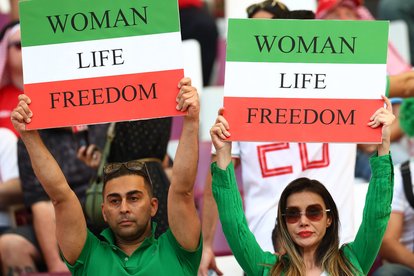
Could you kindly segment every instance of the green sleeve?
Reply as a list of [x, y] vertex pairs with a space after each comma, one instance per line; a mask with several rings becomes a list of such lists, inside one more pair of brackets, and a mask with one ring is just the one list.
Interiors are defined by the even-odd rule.
[[243, 210], [242, 202], [235, 178], [233, 163], [231, 162], [225, 170], [220, 169], [214, 162], [211, 166], [212, 178], [212, 188], [214, 197], [216, 201], [223, 230], [228, 243], [236, 259], [247, 275], [263, 275], [265, 270], [267, 270], [277, 261], [277, 257], [269, 252], [265, 252], [261, 249], [254, 236], [248, 227], [246, 219]]
[[80, 255], [76, 261], [73, 265], [69, 264], [62, 254], [63, 259], [68, 268], [72, 275], [82, 275], [87, 272], [85, 272], [85, 268], [89, 258], [91, 252], [94, 247], [98, 246], [100, 242], [99, 241], [95, 235], [93, 234], [88, 230], [87, 231], [87, 237], [83, 248]]
[[[194, 251], [190, 251], [183, 248], [176, 239], [170, 229], [165, 232], [164, 236], [168, 241], [169, 245], [171, 246], [171, 250], [173, 250], [182, 265], [182, 268], [188, 272], [188, 275], [196, 275], [199, 267], [202, 255], [202, 237], [200, 233], [199, 243], [198, 247]], [[160, 238], [159, 241], [160, 243]]]
[[391, 206], [393, 191], [394, 177], [392, 161], [390, 155], [374, 156], [370, 159], [372, 174], [367, 193], [363, 213], [362, 222], [360, 226], [355, 239], [353, 243], [348, 245], [356, 257], [365, 276], [368, 273], [377, 255], [386, 229], [391, 212]]

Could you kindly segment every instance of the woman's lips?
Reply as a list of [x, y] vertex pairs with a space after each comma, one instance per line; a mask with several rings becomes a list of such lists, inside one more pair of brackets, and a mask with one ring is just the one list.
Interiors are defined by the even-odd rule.
[[302, 238], [306, 238], [310, 237], [313, 233], [310, 231], [300, 231], [298, 235]]

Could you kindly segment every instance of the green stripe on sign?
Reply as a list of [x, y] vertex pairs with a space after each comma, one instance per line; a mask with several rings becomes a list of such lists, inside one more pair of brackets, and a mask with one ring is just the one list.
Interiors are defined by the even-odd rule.
[[227, 61], [260, 62], [316, 63], [372, 64], [385, 64], [387, 56], [388, 32], [388, 21], [356, 21], [308, 20], [230, 19], [228, 31]]
[[61, 43], [133, 36], [174, 32], [180, 32], [177, 0], [86, 0], [67, 0], [63, 1], [49, 0], [25, 0], [20, 2], [20, 14], [23, 42], [23, 46], [30, 46]]

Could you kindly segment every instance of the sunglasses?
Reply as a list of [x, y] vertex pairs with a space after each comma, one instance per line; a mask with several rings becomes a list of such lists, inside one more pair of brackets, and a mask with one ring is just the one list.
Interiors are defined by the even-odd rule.
[[152, 182], [149, 173], [148, 169], [145, 163], [137, 160], [131, 160], [133, 161], [110, 163], [105, 165], [103, 169], [104, 177], [104, 179], [107, 178], [117, 172], [123, 167], [132, 172], [135, 172], [143, 176], [147, 179], [151, 186], [152, 188]]
[[12, 47], [18, 50], [21, 50], [22, 44], [21, 46], [21, 41], [13, 41], [15, 42], [11, 42], [8, 44], [8, 48], [11, 48]]
[[247, 13], [249, 18], [251, 18], [254, 14], [260, 10], [266, 10], [271, 9], [277, 6], [280, 9], [283, 11], [287, 11], [288, 10], [286, 6], [282, 3], [277, 0], [267, 0], [260, 3], [253, 4], [249, 6], [246, 10]]
[[321, 205], [317, 204], [313, 205], [309, 205], [304, 212], [302, 211], [297, 207], [287, 207], [285, 213], [281, 215], [284, 216], [287, 223], [292, 224], [296, 223], [300, 220], [302, 215], [305, 215], [309, 220], [314, 222], [319, 221], [323, 218], [323, 214], [330, 211], [330, 209], [326, 209], [324, 210]]

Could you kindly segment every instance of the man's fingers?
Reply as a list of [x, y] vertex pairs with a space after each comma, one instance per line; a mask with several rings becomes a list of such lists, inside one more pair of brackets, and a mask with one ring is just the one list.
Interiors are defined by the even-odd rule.
[[12, 114], [12, 115], [11, 119], [20, 123], [24, 122], [24, 118], [22, 114], [21, 114], [15, 109]]
[[21, 94], [18, 96], [18, 100], [21, 101], [23, 101], [27, 103], [28, 104], [32, 103], [31, 102], [31, 100], [27, 95], [23, 94]]
[[15, 108], [15, 113], [20, 115], [19, 118], [19, 122], [23, 122], [28, 123], [32, 120], [31, 119], [22, 107], [19, 104], [19, 106]]
[[177, 95], [176, 100], [178, 103], [183, 96], [185, 94], [193, 92], [196, 92], [196, 89], [194, 87], [188, 86], [183, 86], [180, 90], [178, 94]]
[[22, 101], [21, 102], [20, 100], [19, 105], [28, 116], [28, 117], [32, 117], [33, 114], [32, 113], [27, 103], [28, 102]]
[[186, 111], [189, 105], [190, 106], [193, 102], [194, 104], [195, 99], [190, 95], [183, 95], [180, 100], [178, 106], [180, 111]]
[[88, 146], [86, 152], [86, 153], [88, 156], [92, 156], [95, 152], [99, 151], [96, 145], [92, 144]]
[[85, 157], [85, 155], [86, 147], [84, 146], [82, 146], [78, 149], [77, 154], [77, 158], [83, 161], [84, 161]]
[[178, 85], [178, 88], [181, 88], [183, 86], [191, 86], [191, 79], [187, 77], [183, 77], [185, 78], [181, 79]]
[[14, 126], [18, 131], [22, 131], [26, 130], [26, 124], [24, 122], [24, 117], [19, 113], [15, 111], [13, 111], [11, 118], [11, 120]]
[[178, 104], [177, 103], [176, 109], [181, 111], [185, 111], [187, 110], [189, 106], [193, 105], [198, 102], [198, 95], [196, 90], [194, 89], [192, 89], [188, 91], [183, 93], [177, 100]]

